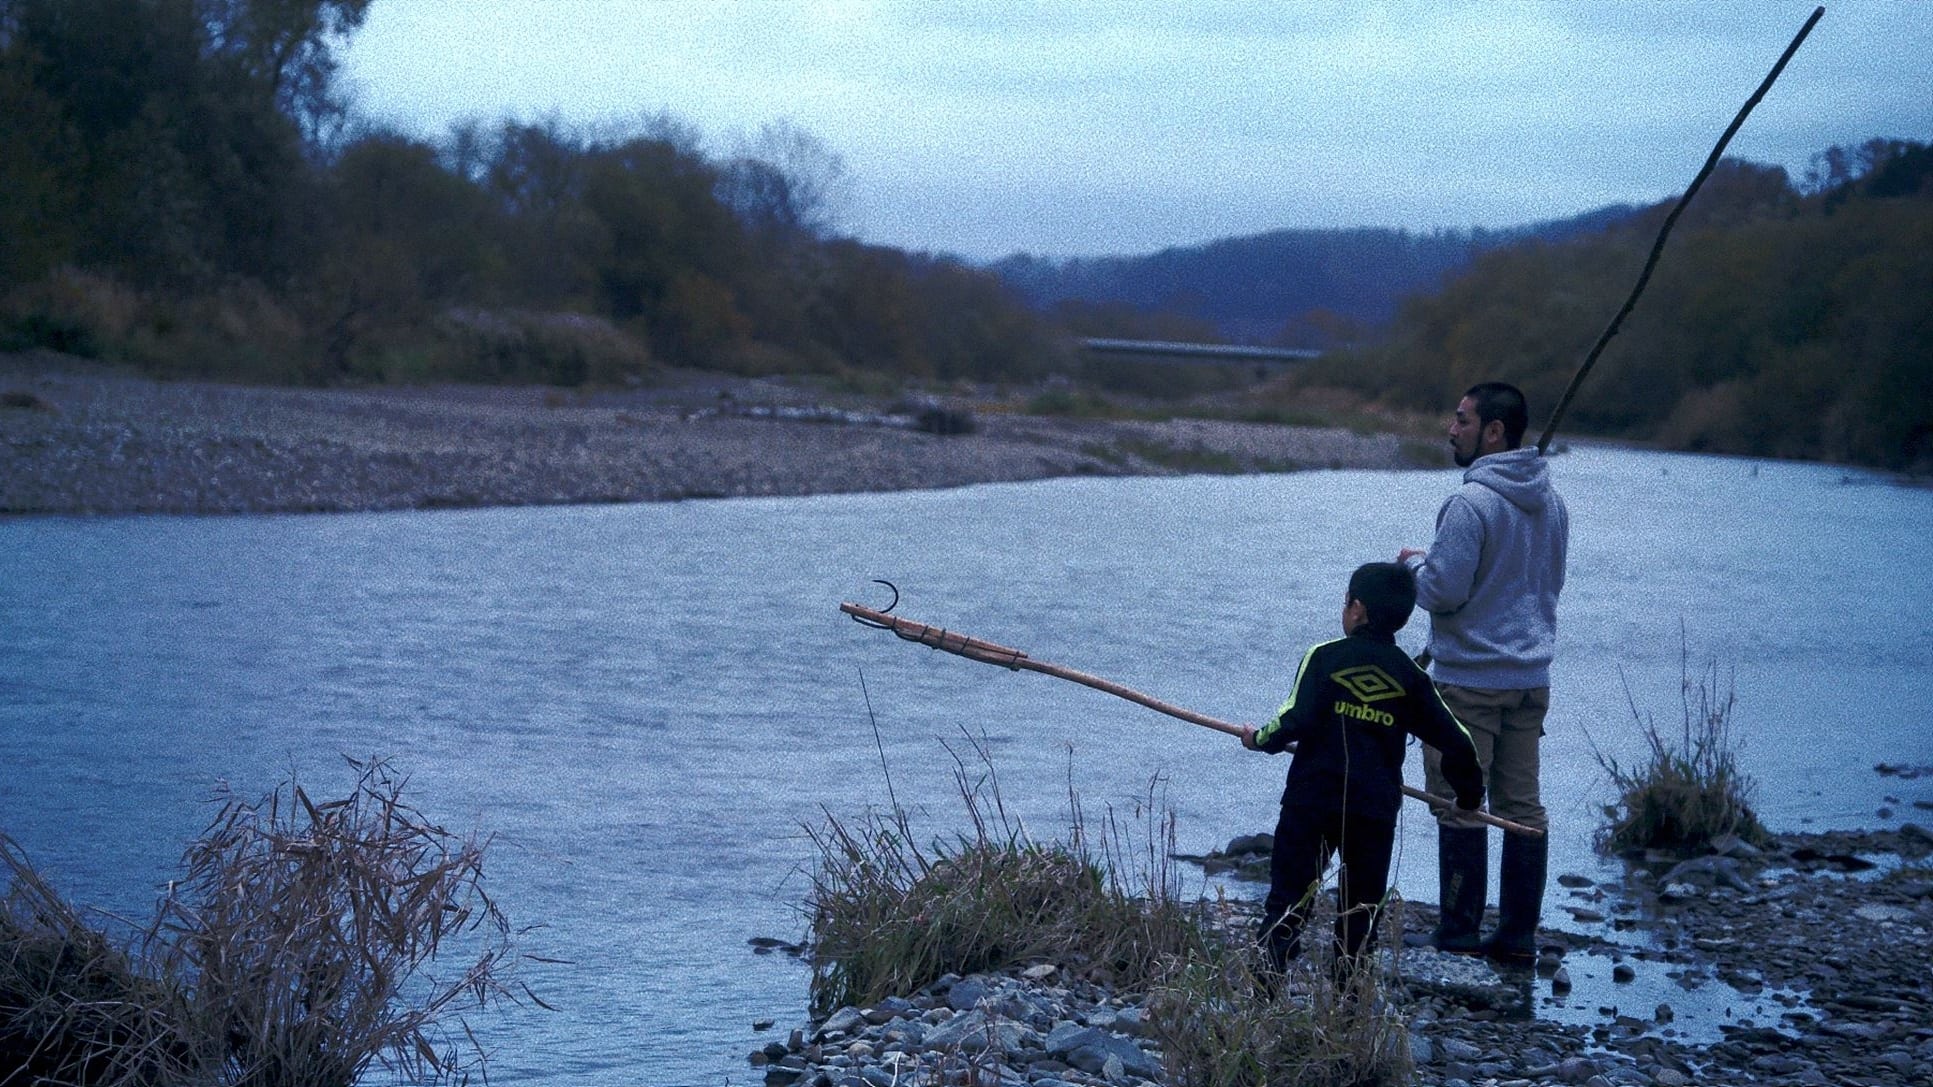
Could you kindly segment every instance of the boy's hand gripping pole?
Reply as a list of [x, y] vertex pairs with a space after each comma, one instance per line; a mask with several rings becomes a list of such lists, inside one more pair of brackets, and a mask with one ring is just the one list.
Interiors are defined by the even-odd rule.
[[[863, 625], [891, 631], [900, 638], [980, 662], [1042, 673], [1108, 693], [1176, 718], [1240, 738], [1245, 727], [1172, 704], [1107, 679], [1030, 657], [1023, 651], [890, 614], [847, 601], [839, 609]], [[1480, 811], [1461, 813], [1485, 824], [1525, 837], [1542, 838], [1544, 831]], [[1454, 808], [1453, 802], [1407, 785], [1401, 789], [1408, 796], [1440, 809]]]

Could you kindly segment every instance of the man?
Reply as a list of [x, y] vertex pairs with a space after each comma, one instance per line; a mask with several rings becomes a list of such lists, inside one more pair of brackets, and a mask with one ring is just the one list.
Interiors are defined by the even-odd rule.
[[[1466, 469], [1462, 484], [1438, 510], [1435, 540], [1427, 551], [1404, 548], [1397, 558], [1416, 574], [1419, 605], [1432, 615], [1428, 652], [1439, 693], [1475, 740], [1493, 815], [1545, 830], [1548, 820], [1539, 795], [1539, 744], [1549, 700], [1549, 670], [1555, 638], [1556, 604], [1564, 582], [1568, 529], [1567, 509], [1550, 483], [1545, 459], [1533, 448], [1520, 448], [1529, 412], [1521, 390], [1499, 381], [1471, 387], [1458, 403], [1448, 433], [1457, 466]], [[1499, 926], [1487, 941], [1478, 938], [1487, 892], [1488, 847], [1486, 827], [1450, 806], [1437, 809], [1441, 919], [1437, 931], [1421, 942], [1446, 951], [1484, 954], [1508, 962], [1528, 962], [1536, 957], [1536, 931], [1547, 874], [1547, 841], [1515, 834], [1504, 835], [1499, 878]], [[1453, 798], [1438, 752], [1425, 749], [1426, 780], [1432, 794]]]

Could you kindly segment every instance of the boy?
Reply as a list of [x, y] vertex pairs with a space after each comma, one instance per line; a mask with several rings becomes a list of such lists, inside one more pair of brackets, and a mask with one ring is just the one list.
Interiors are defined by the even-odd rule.
[[1328, 861], [1340, 850], [1336, 977], [1348, 981], [1375, 932], [1378, 910], [1386, 891], [1408, 734], [1443, 752], [1442, 767], [1461, 809], [1474, 810], [1483, 802], [1483, 780], [1472, 738], [1439, 698], [1429, 678], [1394, 641], [1394, 634], [1407, 623], [1416, 601], [1415, 576], [1399, 563], [1370, 563], [1358, 568], [1350, 579], [1341, 618], [1345, 637], [1314, 646], [1304, 656], [1291, 697], [1267, 725], [1244, 729], [1240, 739], [1247, 749], [1275, 753], [1295, 744], [1273, 846], [1270, 887], [1261, 924], [1261, 938], [1276, 976], [1299, 953], [1301, 931]]

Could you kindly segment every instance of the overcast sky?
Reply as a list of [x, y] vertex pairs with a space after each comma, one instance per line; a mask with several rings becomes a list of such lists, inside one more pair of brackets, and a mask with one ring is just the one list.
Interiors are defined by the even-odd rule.
[[[841, 156], [851, 185], [838, 226], [867, 241], [982, 260], [1021, 251], [1050, 256], [1133, 254], [1281, 228], [1379, 226], [1422, 229], [1508, 226], [1571, 215], [1609, 203], [1658, 201], [1682, 191], [1724, 128], [1816, 5], [1778, 0], [1505, 3], [1097, 2], [782, 0], [377, 0], [343, 56], [346, 84], [365, 113], [425, 137], [440, 137], [456, 119], [547, 118], [584, 126], [666, 112], [698, 129], [717, 153], [771, 122], [788, 121]], [[1933, 1], [1837, 0], [1730, 148], [1731, 154], [1801, 172], [1820, 149], [1880, 136], [1933, 140]]]

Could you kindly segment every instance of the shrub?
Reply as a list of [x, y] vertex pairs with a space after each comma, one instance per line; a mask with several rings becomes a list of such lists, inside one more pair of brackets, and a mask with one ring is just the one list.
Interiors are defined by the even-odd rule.
[[1098, 394], [1063, 386], [1057, 386], [1043, 391], [1030, 398], [1025, 405], [1026, 414], [1083, 418], [1120, 418], [1129, 414]]
[[1611, 777], [1620, 795], [1617, 803], [1604, 808], [1611, 822], [1598, 831], [1599, 848], [1614, 851], [1660, 849], [1686, 853], [1705, 851], [1719, 838], [1730, 835], [1763, 845], [1772, 838], [1748, 804], [1754, 782], [1738, 770], [1732, 724], [1736, 701], [1735, 683], [1728, 674], [1721, 689], [1716, 662], [1709, 663], [1703, 676], [1694, 683], [1687, 660], [1681, 660], [1681, 729], [1676, 743], [1664, 739], [1654, 718], [1632, 706], [1633, 715], [1643, 729], [1649, 750], [1649, 761], [1629, 771], [1598, 750], [1596, 759]]
[[441, 352], [449, 358], [443, 373], [380, 375], [387, 380], [401, 377], [426, 377], [489, 382], [536, 382], [564, 386], [616, 386], [643, 379], [655, 369], [647, 345], [601, 318], [584, 314], [450, 309], [435, 323], [433, 332]]
[[90, 926], [35, 873], [15, 843], [0, 834], [0, 863], [11, 876], [8, 894], [0, 903], [0, 1070], [0, 1083], [162, 1083], [165, 1072], [188, 1068], [189, 1054], [173, 1027], [174, 991], [139, 971], [130, 953]]
[[872, 813], [850, 823], [828, 815], [824, 827], [807, 829], [819, 853], [808, 902], [815, 962], [811, 1001], [818, 1010], [873, 1003], [889, 995], [910, 993], [950, 972], [965, 974], [1053, 961], [1072, 974], [1143, 991], [1164, 971], [1166, 962], [1202, 945], [1208, 937], [1196, 907], [1181, 900], [1171, 864], [1173, 821], [1149, 815], [1147, 861], [1135, 875], [1123, 863], [1130, 853], [1129, 835], [1110, 812], [1098, 841], [1091, 840], [1075, 802], [1074, 829], [1069, 843], [1035, 842], [1003, 806], [991, 765], [976, 779], [956, 757], [956, 782], [974, 831], [921, 847], [904, 809]]
[[62, 268], [40, 281], [12, 291], [0, 306], [0, 350], [41, 348], [89, 358], [113, 358], [140, 321], [145, 303], [140, 295], [109, 278]]
[[[442, 830], [401, 799], [404, 782], [380, 760], [350, 763], [360, 775], [348, 797], [317, 804], [293, 781], [253, 804], [222, 792], [219, 814], [186, 853], [184, 877], [172, 883], [152, 925], [120, 952], [53, 894], [8, 842], [0, 853], [14, 878], [0, 932], [0, 1057], [23, 1038], [40, 1038], [32, 1054], [46, 1083], [127, 1084], [230, 1084], [251, 1087], [353, 1087], [373, 1063], [416, 1082], [457, 1076], [483, 1060], [476, 1042], [456, 1013], [462, 1005], [514, 997], [504, 983], [508, 924], [481, 887], [483, 843]], [[476, 956], [453, 977], [429, 977], [424, 968], [459, 947]]]

